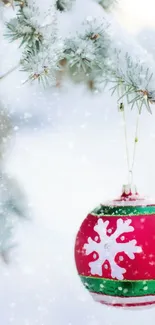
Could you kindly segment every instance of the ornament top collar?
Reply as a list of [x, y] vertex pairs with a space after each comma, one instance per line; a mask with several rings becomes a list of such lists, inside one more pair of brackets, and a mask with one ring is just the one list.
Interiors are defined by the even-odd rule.
[[147, 198], [139, 195], [139, 194], [135, 185], [126, 184], [128, 185], [123, 185], [122, 192], [122, 194], [117, 198], [113, 200], [105, 202], [106, 203], [100, 205], [109, 206], [147, 206], [154, 205], [154, 200], [150, 199], [152, 198]]

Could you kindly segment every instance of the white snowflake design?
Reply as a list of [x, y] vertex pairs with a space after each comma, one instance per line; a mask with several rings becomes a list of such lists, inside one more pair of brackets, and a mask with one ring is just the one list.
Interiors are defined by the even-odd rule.
[[[110, 234], [112, 230], [107, 228], [109, 224], [109, 221], [104, 221], [100, 218], [97, 223], [94, 227], [94, 229], [98, 234], [100, 238], [100, 243], [96, 242], [98, 239], [98, 235], [95, 239], [95, 241], [89, 236], [88, 241], [84, 246], [86, 252], [86, 256], [94, 252], [94, 258], [96, 258], [98, 253], [98, 259], [94, 261], [89, 263], [90, 270], [92, 275], [97, 275], [102, 276], [102, 267], [106, 260], [109, 262], [111, 269], [111, 274], [112, 278], [115, 278], [119, 280], [123, 280], [124, 278], [123, 274], [126, 272], [126, 269], [121, 267], [115, 262], [115, 258], [118, 253], [124, 252], [131, 260], [135, 259], [135, 253], [141, 253], [142, 251], [141, 246], [136, 246], [137, 242], [136, 240], [133, 240], [126, 242], [119, 243], [116, 241], [119, 236], [122, 235], [121, 238], [122, 242], [125, 239], [123, 235], [125, 233], [133, 232], [134, 228], [130, 225], [132, 221], [131, 219], [126, 220], [118, 219], [117, 222], [117, 226], [116, 230], [112, 235], [107, 235], [107, 231]], [[109, 267], [105, 263], [105, 268]], [[121, 257], [123, 261], [123, 257]]]

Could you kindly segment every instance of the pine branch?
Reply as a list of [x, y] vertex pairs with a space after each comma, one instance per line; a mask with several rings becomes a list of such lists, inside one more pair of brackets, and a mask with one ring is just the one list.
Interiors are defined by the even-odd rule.
[[38, 82], [43, 84], [42, 85], [45, 87], [53, 85], [55, 85], [57, 81], [56, 80], [56, 72], [61, 70], [61, 65], [60, 67], [59, 63], [63, 57], [63, 49], [60, 43], [60, 47], [55, 41], [54, 43], [49, 45], [50, 46], [42, 46], [42, 47], [39, 52], [31, 49], [31, 48], [23, 53], [23, 56], [21, 62], [21, 71], [24, 71], [28, 73], [28, 78], [25, 82], [38, 80]]
[[67, 61], [68, 67], [70, 71], [72, 76], [80, 78], [80, 77], [84, 80], [89, 79], [95, 75], [99, 75], [104, 69], [105, 62], [108, 55], [108, 50], [110, 39], [107, 31], [109, 27], [104, 19], [98, 23], [97, 19], [87, 19], [83, 24], [81, 30], [76, 35], [76, 37], [71, 37], [65, 40], [64, 49], [64, 54]]
[[[19, 8], [17, 13], [17, 17], [13, 19], [7, 23], [7, 33], [4, 35], [9, 38], [11, 42], [17, 40], [21, 39], [20, 47], [23, 47], [23, 51], [22, 56], [20, 62], [21, 67], [21, 71], [24, 71], [28, 73], [28, 79], [25, 81], [32, 81], [37, 80], [43, 84], [44, 86], [50, 84], [50, 85], [54, 83], [56, 71], [60, 69], [59, 64], [59, 60], [63, 59], [62, 52], [62, 41], [57, 39], [57, 22], [56, 11], [54, 7], [49, 9], [43, 20], [43, 18], [37, 7], [28, 5], [26, 0], [23, 2], [16, 0], [16, 4]], [[2, 77], [6, 76], [13, 71], [10, 71], [3, 76]]]
[[0, 80], [4, 79], [5, 78], [13, 72], [17, 70], [19, 68], [20, 64], [19, 62], [17, 65], [12, 68], [2, 75], [0, 75]]
[[12, 19], [6, 23], [6, 33], [3, 35], [11, 42], [18, 40], [21, 40], [20, 47], [29, 48], [39, 51], [40, 47], [46, 41], [53, 41], [56, 37], [57, 28], [57, 24], [56, 11], [54, 7], [49, 10], [43, 16], [40, 12], [39, 8], [34, 5], [28, 5], [26, 0], [21, 2], [16, 0], [16, 4], [18, 8], [17, 14], [16, 18]]
[[144, 105], [150, 113], [152, 113], [150, 105], [155, 103], [155, 92], [152, 87], [153, 83], [153, 78], [154, 76], [146, 66], [140, 62], [135, 60], [133, 61], [127, 52], [125, 57], [126, 67], [122, 68], [122, 64], [120, 67], [120, 52], [115, 54], [117, 54], [117, 58], [115, 62], [111, 67], [108, 72], [109, 76], [106, 80], [106, 84], [113, 83], [113, 87], [111, 88], [112, 94], [117, 93], [119, 102], [126, 98], [128, 103], [131, 107], [131, 110], [136, 104], [140, 113]]
[[[155, 93], [153, 80], [154, 76], [144, 63], [130, 57], [127, 53], [121, 62], [122, 53], [113, 50], [113, 43], [110, 37], [109, 26], [105, 19], [101, 21], [90, 18], [85, 21], [77, 33], [73, 36], [68, 37], [63, 40], [59, 39], [57, 35], [57, 22], [55, 10], [52, 14], [48, 14], [48, 22], [41, 22], [41, 16], [38, 8], [34, 6], [29, 6], [26, 0], [15, 0], [15, 3], [18, 7], [18, 13], [16, 18], [7, 23], [7, 27], [8, 31], [5, 35], [12, 41], [21, 39], [21, 45], [24, 48], [20, 62], [21, 70], [28, 73], [28, 78], [25, 82], [37, 80], [42, 83], [44, 87], [50, 85], [57, 84], [56, 77], [57, 71], [61, 75], [64, 68], [60, 63], [65, 62], [67, 68], [73, 80], [83, 81], [89, 84], [90, 89], [97, 89], [101, 88], [104, 90], [109, 83], [113, 85], [111, 89], [112, 94], [117, 92], [118, 98], [118, 102], [126, 98], [128, 103], [132, 109], [136, 104], [141, 113], [141, 111], [144, 105], [151, 114], [151, 104], [155, 104]], [[67, 10], [73, 1], [71, 0], [58, 0], [56, 3], [57, 9], [61, 11]], [[116, 2], [115, 0], [96, 0], [105, 10], [109, 10]], [[0, 77], [2, 79], [16, 69], [16, 67], [9, 71], [3, 76]]]
[[30, 47], [35, 48], [38, 50], [43, 40], [43, 35], [40, 29], [40, 27], [38, 19], [40, 15], [39, 9], [33, 6], [31, 7], [26, 6], [19, 9], [18, 13], [16, 18], [12, 19], [6, 24], [7, 30], [7, 31], [4, 36], [10, 40], [10, 42], [12, 42], [16, 40], [21, 39], [20, 47], [23, 45]]

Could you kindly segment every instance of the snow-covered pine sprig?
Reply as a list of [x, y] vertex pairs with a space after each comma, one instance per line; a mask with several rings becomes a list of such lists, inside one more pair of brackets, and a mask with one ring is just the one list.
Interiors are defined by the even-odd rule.
[[27, 5], [23, 7], [19, 7], [16, 18], [11, 19], [8, 23], [6, 23], [7, 28], [7, 32], [5, 33], [5, 37], [7, 37], [10, 41], [11, 42], [17, 40], [21, 40], [20, 46], [24, 45], [26, 48], [26, 46], [39, 50], [40, 46], [41, 45], [43, 40], [42, 29], [40, 25], [40, 12], [39, 8], [34, 6], [35, 5], [29, 6]]
[[63, 44], [60, 40], [47, 45], [44, 44], [40, 49], [40, 51], [36, 51], [31, 49], [25, 51], [21, 60], [21, 70], [27, 72], [28, 74], [28, 79], [25, 81], [33, 81], [38, 80], [44, 87], [56, 85], [56, 75], [57, 71], [61, 70], [60, 64], [59, 63], [63, 58]]
[[[45, 85], [52, 85], [56, 80], [56, 71], [62, 68], [60, 61], [68, 62], [66, 66], [74, 80], [102, 84], [109, 83], [113, 83], [112, 92], [118, 91], [119, 100], [126, 98], [131, 107], [137, 105], [140, 111], [145, 104], [149, 112], [151, 112], [150, 104], [155, 103], [154, 77], [153, 73], [146, 66], [145, 62], [136, 61], [134, 57], [131, 58], [128, 53], [123, 63], [119, 53], [114, 53], [114, 45], [110, 37], [109, 26], [105, 19], [94, 19], [90, 18], [85, 21], [76, 35], [72, 35], [64, 39], [64, 44], [59, 45], [57, 30], [56, 8], [54, 6], [53, 16], [48, 13], [48, 23], [46, 24], [38, 8], [34, 5], [28, 5], [26, 0], [20, 1], [14, 0], [19, 9], [17, 15], [16, 19], [12, 20], [7, 24], [8, 30], [7, 36], [12, 40], [21, 39], [21, 45], [24, 45], [24, 52], [21, 60], [22, 70], [27, 71], [29, 75], [28, 80], [37, 80], [41, 82]], [[116, 2], [115, 0], [95, 0], [99, 3], [106, 9]], [[61, 3], [71, 4], [72, 0], [61, 0]]]
[[90, 79], [92, 75], [96, 75], [100, 74], [103, 70], [105, 65], [105, 61], [108, 55], [108, 51], [110, 40], [108, 33], [108, 25], [107, 23], [103, 18], [101, 22], [96, 19], [89, 18], [84, 22], [82, 26], [81, 31], [77, 32], [76, 36], [74, 35], [67, 38], [64, 43], [64, 55], [67, 62], [68, 67], [71, 72], [73, 76], [81, 76], [82, 80]]
[[54, 6], [50, 8], [47, 13], [42, 13], [37, 6], [33, 3], [32, 5], [28, 5], [27, 1], [21, 2], [16, 0], [16, 2], [18, 9], [16, 18], [11, 19], [10, 21], [6, 23], [7, 31], [5, 35], [11, 42], [17, 40], [21, 40], [20, 46], [23, 46], [29, 48], [33, 48], [31, 49], [39, 51], [40, 47], [43, 44], [44, 40], [49, 40], [49, 38], [53, 39], [56, 37], [57, 23], [56, 14], [56, 10]]
[[112, 83], [113, 85], [111, 89], [113, 95], [116, 91], [118, 95], [118, 100], [119, 102], [126, 98], [128, 103], [131, 107], [131, 110], [136, 104], [140, 113], [144, 105], [150, 113], [152, 113], [150, 105], [155, 103], [155, 90], [153, 90], [154, 79], [154, 75], [146, 65], [145, 62], [142, 62], [138, 59], [132, 59], [127, 52], [124, 58], [124, 63], [120, 64], [120, 59], [121, 53], [116, 51], [117, 56], [113, 62], [109, 67], [108, 74], [106, 79], [106, 83]]
[[16, 18], [7, 23], [8, 32], [6, 35], [13, 41], [17, 39], [21, 39], [21, 44], [19, 45], [24, 47], [19, 66], [21, 66], [21, 71], [26, 71], [28, 74], [28, 78], [26, 81], [31, 80], [29, 81], [37, 80], [43, 84], [44, 86], [48, 84], [49, 85], [55, 84], [55, 77], [56, 71], [60, 69], [59, 64], [59, 60], [63, 59], [63, 45], [62, 41], [58, 39], [57, 32], [57, 21], [56, 10], [54, 6], [49, 8], [48, 12], [45, 14], [40, 12], [38, 8], [34, 4], [29, 6], [25, 1], [22, 7], [17, 0], [17, 4], [19, 7]]
[[74, 0], [56, 0], [56, 9], [62, 12], [64, 11], [68, 11], [68, 10], [72, 9], [73, 3], [76, 1]]

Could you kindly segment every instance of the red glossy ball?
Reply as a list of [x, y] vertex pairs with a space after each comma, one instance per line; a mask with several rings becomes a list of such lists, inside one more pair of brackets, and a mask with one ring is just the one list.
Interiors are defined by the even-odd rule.
[[76, 237], [75, 250], [75, 260], [78, 273], [84, 285], [89, 291], [95, 300], [107, 305], [129, 307], [145, 306], [155, 304], [155, 204], [140, 198], [138, 194], [126, 193], [124, 192], [120, 198], [106, 204], [102, 204], [90, 213], [83, 222]]

